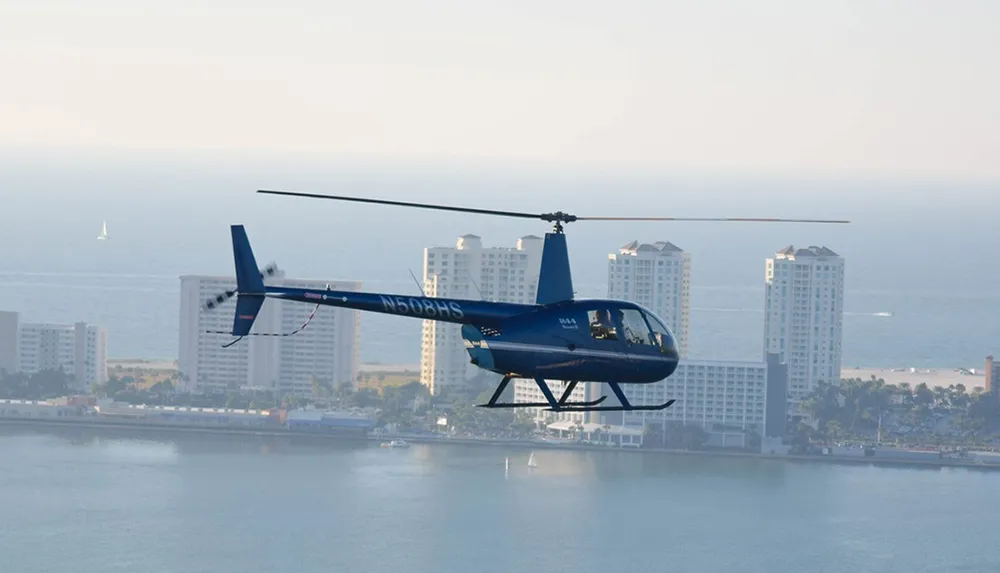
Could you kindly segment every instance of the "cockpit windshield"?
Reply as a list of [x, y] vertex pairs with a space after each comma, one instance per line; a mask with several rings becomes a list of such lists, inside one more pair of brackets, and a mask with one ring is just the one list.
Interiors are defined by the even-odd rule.
[[637, 344], [655, 346], [656, 342], [654, 337], [639, 311], [632, 309], [620, 309], [620, 315], [621, 319], [626, 341], [630, 344]]
[[660, 347], [662, 351], [667, 352], [675, 350], [675, 343], [673, 335], [668, 326], [663, 323], [656, 315], [648, 311], [643, 311], [643, 315], [649, 324], [653, 331], [654, 345]]

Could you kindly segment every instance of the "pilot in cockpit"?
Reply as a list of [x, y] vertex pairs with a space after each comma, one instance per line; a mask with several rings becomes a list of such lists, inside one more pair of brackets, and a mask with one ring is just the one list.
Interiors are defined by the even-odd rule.
[[602, 309], [596, 311], [590, 326], [592, 335], [595, 339], [606, 340], [613, 340], [617, 339], [610, 313], [607, 309]]

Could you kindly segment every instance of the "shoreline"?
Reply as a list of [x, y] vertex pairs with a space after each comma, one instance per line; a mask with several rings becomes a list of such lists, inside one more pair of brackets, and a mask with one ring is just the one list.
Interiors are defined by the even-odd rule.
[[[881, 378], [888, 384], [908, 383], [912, 389], [923, 382], [932, 388], [963, 384], [969, 393], [976, 387], [985, 387], [985, 375], [978, 372], [981, 366], [976, 364], [977, 374], [961, 374], [958, 367], [930, 367], [926, 368], [908, 367], [844, 366], [841, 370], [841, 379], [859, 378], [866, 380], [873, 376]], [[107, 359], [108, 370], [112, 371], [117, 368], [124, 369], [140, 369], [162, 371], [176, 371], [179, 365], [177, 359], [116, 357]], [[358, 373], [405, 373], [420, 374], [420, 364], [396, 363], [363, 363], [358, 365]]]
[[588, 444], [548, 442], [543, 441], [497, 440], [470, 438], [438, 437], [402, 434], [395, 436], [373, 436], [365, 434], [335, 433], [328, 434], [277, 429], [224, 428], [203, 426], [80, 420], [47, 420], [28, 418], [0, 418], [0, 427], [71, 428], [107, 430], [130, 430], [138, 432], [153, 432], [186, 434], [219, 435], [237, 437], [267, 437], [300, 439], [329, 442], [379, 443], [392, 438], [402, 439], [415, 444], [465, 445], [483, 447], [495, 447], [612, 452], [667, 456], [687, 456], [717, 458], [738, 458], [797, 463], [822, 463], [838, 465], [862, 465], [935, 469], [956, 468], [985, 471], [1000, 471], [1000, 464], [983, 463], [954, 459], [921, 460], [917, 459], [893, 459], [846, 456], [803, 456], [755, 453], [744, 451], [706, 450], [685, 450], [613, 447]]

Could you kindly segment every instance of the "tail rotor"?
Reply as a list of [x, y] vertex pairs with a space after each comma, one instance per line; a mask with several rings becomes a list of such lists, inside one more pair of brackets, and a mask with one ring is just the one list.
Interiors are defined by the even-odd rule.
[[[227, 290], [207, 300], [202, 309], [207, 311], [212, 310], [220, 306], [239, 293], [238, 288], [234, 290]], [[259, 272], [260, 279], [264, 280], [275, 275], [278, 269], [275, 263], [271, 263]]]

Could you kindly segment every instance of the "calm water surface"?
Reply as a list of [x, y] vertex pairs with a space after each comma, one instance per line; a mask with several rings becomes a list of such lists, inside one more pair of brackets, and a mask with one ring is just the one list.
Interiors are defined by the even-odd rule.
[[[753, 460], [663, 457], [628, 453], [536, 452], [539, 468], [527, 469], [527, 450], [417, 445], [405, 451], [363, 446], [187, 437], [128, 438], [116, 433], [0, 428], [0, 571], [37, 572], [330, 572], [334, 571], [395, 572], [716, 572], [971, 572], [1000, 570], [994, 532], [1000, 513], [999, 474], [961, 470], [894, 469], [800, 464]], [[504, 456], [510, 456], [510, 474], [504, 475]]]

